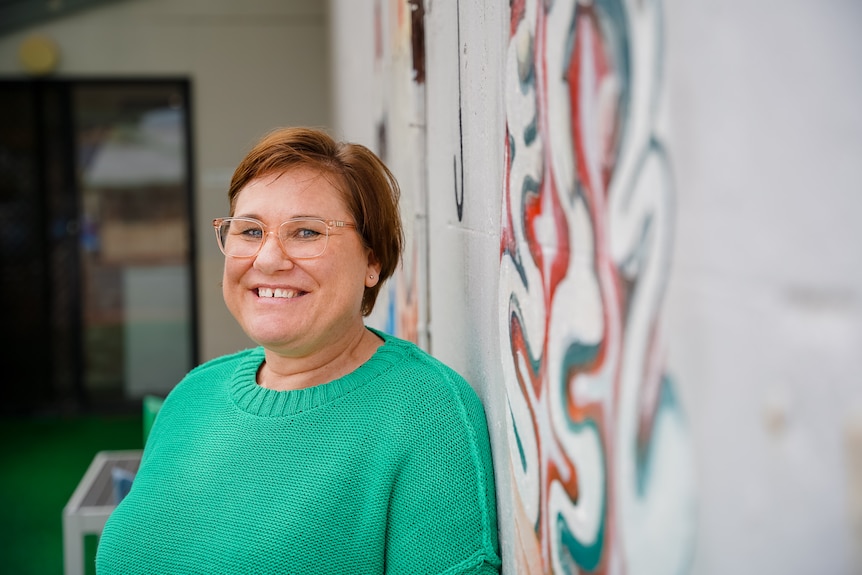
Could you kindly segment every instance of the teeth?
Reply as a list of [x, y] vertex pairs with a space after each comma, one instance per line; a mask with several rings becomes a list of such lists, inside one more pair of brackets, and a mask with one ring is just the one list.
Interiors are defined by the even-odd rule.
[[259, 297], [268, 298], [282, 298], [289, 299], [297, 296], [298, 292], [294, 290], [279, 288], [274, 289], [266, 287], [261, 287], [257, 289]]

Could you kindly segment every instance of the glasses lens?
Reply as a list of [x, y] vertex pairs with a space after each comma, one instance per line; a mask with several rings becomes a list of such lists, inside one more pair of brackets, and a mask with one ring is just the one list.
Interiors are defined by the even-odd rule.
[[218, 239], [223, 252], [228, 256], [239, 257], [249, 257], [256, 254], [264, 237], [264, 230], [259, 223], [249, 220], [228, 218], [223, 221], [218, 229]]
[[328, 227], [324, 221], [313, 219], [295, 219], [283, 223], [279, 230], [279, 237], [285, 252], [289, 257], [301, 259], [317, 257], [325, 251], [328, 238]]

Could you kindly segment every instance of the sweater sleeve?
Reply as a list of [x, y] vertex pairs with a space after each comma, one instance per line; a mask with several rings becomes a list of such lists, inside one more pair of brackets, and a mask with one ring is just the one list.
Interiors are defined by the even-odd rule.
[[405, 447], [390, 497], [386, 543], [386, 574], [415, 573], [499, 573], [501, 562], [498, 549], [496, 507], [490, 446], [484, 411], [478, 398], [466, 382], [453, 372], [454, 383], [440, 397], [432, 399], [426, 396], [410, 423], [409, 441]]

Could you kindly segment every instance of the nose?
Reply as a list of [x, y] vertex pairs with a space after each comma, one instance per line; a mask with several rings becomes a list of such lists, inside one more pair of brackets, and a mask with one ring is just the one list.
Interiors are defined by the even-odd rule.
[[[265, 273], [273, 273], [282, 269], [288, 269], [293, 267], [293, 261], [286, 255], [278, 238], [275, 232], [270, 231], [266, 233], [263, 243], [258, 254], [254, 257], [253, 267], [258, 270]], [[271, 235], [273, 241], [269, 241]]]

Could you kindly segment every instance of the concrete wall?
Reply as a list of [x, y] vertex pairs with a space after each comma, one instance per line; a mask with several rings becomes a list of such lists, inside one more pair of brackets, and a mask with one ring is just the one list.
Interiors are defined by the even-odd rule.
[[862, 573], [862, 488], [859, 465], [862, 450], [862, 230], [858, 224], [862, 205], [862, 70], [857, 61], [862, 49], [862, 4], [853, 1], [801, 2], [666, 2], [666, 56], [672, 128], [670, 139], [678, 199], [674, 267], [668, 292], [669, 362], [681, 385], [696, 448], [700, 515], [695, 573]]
[[[510, 2], [333, 0], [335, 121], [341, 136], [381, 147], [405, 185], [407, 219], [420, 255], [403, 273], [421, 301], [395, 295], [375, 319], [409, 337], [411, 324], [429, 349], [466, 375], [486, 402], [495, 454], [506, 572], [589, 571], [616, 573], [852, 573], [860, 570], [860, 462], [862, 234], [853, 222], [859, 212], [862, 165], [862, 69], [852, 63], [862, 44], [852, 31], [861, 9], [851, 1], [760, 3], [514, 1]], [[418, 32], [424, 36], [422, 81], [405, 52]], [[415, 8], [425, 9], [421, 27], [409, 18]]]
[[191, 79], [195, 164], [195, 189], [200, 356], [204, 360], [251, 345], [224, 306], [220, 287], [223, 258], [216, 246], [211, 224], [212, 218], [227, 214], [226, 191], [235, 166], [258, 137], [274, 127], [288, 125], [329, 126], [331, 118], [327, 3], [314, 0], [126, 0], [84, 11], [0, 37], [0, 75], [22, 74], [18, 58], [20, 44], [33, 33], [48, 36], [58, 45], [60, 56], [56, 76], [183, 76]]

